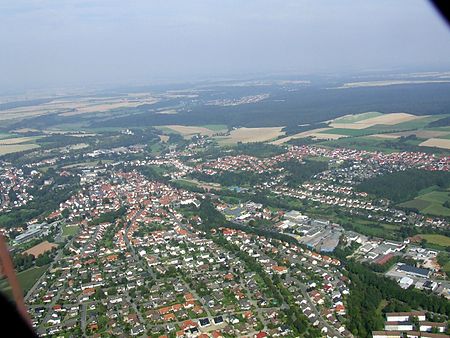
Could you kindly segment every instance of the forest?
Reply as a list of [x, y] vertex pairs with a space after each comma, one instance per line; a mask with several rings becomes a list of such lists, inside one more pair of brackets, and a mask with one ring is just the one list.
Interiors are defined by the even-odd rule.
[[319, 173], [328, 169], [328, 163], [319, 161], [309, 160], [305, 160], [303, 164], [295, 160], [291, 160], [281, 164], [282, 167], [287, 171], [289, 179], [288, 180], [288, 185], [294, 187], [295, 187], [310, 179], [313, 176]]
[[270, 174], [266, 173], [262, 174], [256, 174], [252, 172], [246, 172], [242, 171], [238, 172], [227, 171], [223, 171], [218, 174], [214, 175], [208, 175], [203, 173], [195, 172], [190, 174], [192, 177], [201, 181], [221, 184], [223, 186], [253, 186], [262, 183], [270, 178]]
[[410, 169], [408, 170], [396, 172], [368, 179], [357, 186], [357, 189], [374, 195], [380, 198], [385, 198], [397, 203], [409, 200], [417, 197], [420, 191], [431, 186], [437, 186], [443, 189], [450, 186], [450, 173], [442, 171], [427, 171], [415, 169]]
[[[417, 115], [444, 114], [449, 112], [450, 104], [449, 90], [450, 84], [422, 84], [343, 89], [329, 88], [337, 83], [323, 83], [323, 87], [316, 85], [302, 87], [288, 88], [273, 85], [262, 88], [257, 86], [236, 87], [230, 86], [210, 87], [210, 91], [201, 91], [196, 101], [179, 98], [163, 99], [155, 104], [144, 104], [134, 108], [119, 109], [103, 114], [91, 113], [73, 116], [65, 116], [55, 113], [38, 116], [6, 124], [2, 129], [7, 130], [27, 128], [45, 129], [55, 125], [80, 124], [87, 128], [96, 128], [115, 127], [119, 128], [168, 125], [172, 124], [189, 125], [222, 124], [231, 127], [256, 127], [285, 126], [288, 134], [295, 133], [340, 116], [370, 111], [376, 111], [387, 113], [403, 111]], [[231, 106], [209, 105], [208, 101], [213, 98], [236, 99], [248, 95], [257, 95], [260, 94], [270, 94], [269, 98], [254, 103]], [[178, 114], [159, 114], [163, 109], [174, 109]]]
[[382, 300], [387, 300], [391, 303], [395, 302], [411, 309], [428, 311], [450, 316], [450, 303], [444, 298], [422, 291], [415, 289], [403, 289], [393, 280], [377, 274], [362, 264], [351, 261], [345, 266], [348, 272], [348, 276], [352, 282], [350, 285], [350, 294], [347, 300], [347, 306], [349, 318], [348, 328], [356, 337], [371, 337], [371, 330], [382, 330], [384, 321], [381, 311], [377, 311]]

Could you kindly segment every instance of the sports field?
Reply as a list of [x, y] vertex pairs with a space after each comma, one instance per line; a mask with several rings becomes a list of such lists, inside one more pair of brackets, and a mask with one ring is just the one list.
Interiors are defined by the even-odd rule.
[[48, 242], [47, 240], [36, 245], [25, 251], [23, 252], [26, 254], [32, 255], [36, 258], [40, 255], [48, 251], [49, 251], [58, 246], [57, 244]]
[[79, 228], [77, 225], [66, 225], [63, 227], [63, 231], [62, 235], [66, 237], [67, 236], [73, 236], [78, 232]]

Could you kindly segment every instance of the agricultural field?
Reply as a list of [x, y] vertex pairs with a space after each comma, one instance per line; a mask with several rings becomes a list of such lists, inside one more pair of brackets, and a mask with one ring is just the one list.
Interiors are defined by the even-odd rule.
[[218, 129], [221, 125], [205, 126], [195, 126], [173, 125], [166, 125], [158, 128], [166, 132], [175, 132], [181, 134], [184, 138], [189, 139], [193, 136], [199, 134], [205, 136], [212, 136], [219, 132], [227, 132], [226, 126], [224, 129]]
[[281, 138], [271, 142], [271, 144], [276, 145], [280, 145], [285, 143], [291, 140], [296, 139], [302, 138], [313, 137], [317, 134], [321, 133], [322, 132], [326, 132], [332, 130], [332, 128], [316, 128], [318, 129], [314, 129], [302, 132]]
[[206, 125], [200, 126], [206, 128], [213, 131], [219, 132], [223, 132], [227, 130], [227, 126], [226, 125], [218, 124], [213, 124], [209, 125]]
[[439, 148], [446, 149], [450, 150], [450, 139], [432, 138], [429, 139], [419, 144], [420, 146], [433, 147]]
[[450, 247], [450, 237], [444, 236], [445, 235], [433, 234], [421, 234], [420, 237], [421, 238], [426, 240], [427, 242], [428, 243], [436, 245], [443, 247]]
[[[324, 146], [331, 147], [346, 147], [360, 150], [377, 151], [391, 152], [399, 150], [388, 146], [387, 141], [393, 141], [391, 140], [381, 139], [372, 135], [371, 136], [351, 137], [328, 141], [323, 142], [319, 143]], [[395, 142], [397, 140], [392, 140]]]
[[6, 133], [2, 133], [0, 136], [0, 156], [12, 153], [20, 152], [32, 149], [38, 148], [40, 146], [34, 143], [37, 137], [22, 137], [11, 134]]
[[[48, 267], [48, 265], [45, 265], [41, 267], [34, 267], [19, 273], [17, 275], [18, 280], [24, 294], [26, 294], [41, 276], [44, 274]], [[12, 296], [12, 290], [7, 281], [5, 279], [0, 282], [0, 289], [8, 296]]]
[[404, 113], [393, 113], [389, 114], [384, 114], [373, 117], [366, 118], [361, 120], [357, 120], [353, 122], [344, 123], [338, 120], [334, 120], [330, 124], [333, 128], [354, 129], [364, 129], [378, 125], [390, 125], [388, 126], [396, 125], [400, 123], [415, 120], [421, 118], [421, 117], [410, 114]]
[[7, 145], [15, 145], [17, 144], [28, 143], [33, 141], [37, 138], [33, 137], [12, 137], [14, 138], [10, 138], [0, 139], [0, 146]]
[[[325, 140], [321, 144], [328, 146], [351, 146], [357, 149], [391, 151], [395, 151], [393, 144], [386, 144], [383, 140], [389, 140], [394, 141], [401, 138], [410, 137], [403, 146], [407, 145], [420, 147], [438, 147], [442, 149], [450, 149], [450, 131], [442, 128], [426, 128], [429, 123], [440, 119], [448, 115], [418, 116], [405, 113], [397, 113], [385, 114], [374, 112], [369, 112], [360, 114], [348, 115], [329, 121], [328, 127], [309, 130], [292, 135], [273, 141], [271, 144], [280, 145], [294, 139], [307, 138], [311, 138], [315, 140]], [[416, 137], [415, 141], [412, 136]]]
[[32, 255], [36, 258], [40, 255], [44, 253], [53, 249], [54, 248], [58, 247], [58, 245], [54, 243], [51, 243], [47, 241], [45, 241], [36, 245], [25, 251], [24, 250], [24, 254]]
[[256, 142], [262, 142], [269, 141], [274, 139], [285, 134], [282, 131], [282, 127], [275, 127], [253, 128], [247, 128], [243, 127], [232, 130], [227, 136], [219, 136], [215, 137], [219, 144], [224, 145], [228, 145], [235, 144], [239, 142], [245, 143]]
[[334, 128], [324, 131], [323, 131], [319, 133], [332, 134], [336, 134], [342, 137], [349, 136], [362, 136], [372, 134], [377, 132], [375, 131], [370, 131], [366, 129], [350, 129], [338, 128]]
[[374, 135], [382, 138], [395, 138], [406, 137], [414, 135], [418, 138], [424, 139], [445, 137], [445, 136], [449, 135], [449, 132], [432, 130], [424, 129], [419, 129], [421, 130], [405, 131], [401, 132], [391, 133], [380, 134]]
[[357, 122], [371, 118], [377, 117], [383, 115], [382, 113], [378, 112], [366, 112], [366, 113], [346, 115], [335, 119], [334, 122], [337, 123], [353, 123]]
[[0, 156], [12, 153], [20, 152], [29, 150], [34, 149], [39, 147], [38, 145], [34, 144], [16, 144], [12, 145], [0, 145]]
[[412, 200], [399, 204], [401, 207], [418, 209], [421, 213], [428, 214], [438, 216], [450, 216], [450, 208], [448, 208], [443, 205], [446, 201], [450, 201], [450, 191], [432, 191], [430, 192], [424, 192], [417, 197]]
[[45, 102], [38, 102], [34, 104], [2, 110], [0, 113], [0, 120], [7, 121], [7, 120], [14, 121], [20, 120], [27, 118], [45, 115], [57, 112], [61, 116], [69, 117], [82, 114], [93, 113], [104, 113], [115, 109], [134, 108], [144, 104], [152, 105], [159, 100], [148, 93], [144, 93], [140, 95], [131, 94], [127, 96], [107, 97], [88, 97], [69, 100], [65, 99], [46, 99]]

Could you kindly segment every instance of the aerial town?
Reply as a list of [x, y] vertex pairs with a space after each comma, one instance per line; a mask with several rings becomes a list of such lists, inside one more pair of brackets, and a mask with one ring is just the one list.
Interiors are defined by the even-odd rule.
[[[26, 287], [25, 301], [34, 327], [39, 336], [64, 337], [104, 337], [108, 336], [167, 337], [354, 337], [350, 319], [353, 308], [350, 261], [368, 267], [400, 289], [433, 295], [448, 304], [450, 285], [440, 252], [444, 249], [427, 245], [421, 237], [423, 229], [437, 234], [448, 228], [448, 218], [425, 215], [412, 209], [400, 208], [388, 199], [378, 198], [358, 187], [364, 181], [410, 170], [445, 173], [450, 170], [450, 158], [416, 152], [386, 153], [340, 148], [330, 149], [307, 145], [284, 147], [278, 154], [259, 157], [219, 150], [212, 156], [204, 156], [215, 147], [207, 137], [198, 136], [186, 143], [170, 146], [160, 154], [149, 153], [144, 146], [134, 145], [58, 155], [37, 160], [33, 157], [19, 165], [3, 160], [1, 164], [1, 210], [6, 214], [31, 206], [49, 193], [58, 193], [59, 203], [31, 217], [20, 226], [4, 228], [4, 234], [11, 242], [13, 259], [20, 274], [34, 271], [32, 283]], [[372, 330], [373, 337], [407, 337], [447, 337], [447, 318], [445, 307], [427, 308], [421, 304], [399, 319], [401, 311], [387, 313], [379, 330]], [[382, 234], [346, 223], [348, 216], [355, 217], [363, 224], [380, 223], [396, 232]], [[290, 170], [291, 164], [315, 171], [300, 181]], [[409, 306], [385, 303], [394, 310]]]

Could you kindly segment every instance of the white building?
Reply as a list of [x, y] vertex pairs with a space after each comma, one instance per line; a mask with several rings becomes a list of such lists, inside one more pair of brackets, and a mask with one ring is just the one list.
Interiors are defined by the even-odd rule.
[[446, 323], [430, 322], [421, 322], [419, 327], [420, 331], [425, 332], [431, 332], [433, 328], [436, 328], [438, 332], [442, 333], [445, 332], [445, 331], [447, 327]]
[[426, 319], [425, 315], [426, 313], [422, 311], [417, 311], [413, 312], [401, 312], [387, 313], [386, 316], [386, 320], [389, 322], [402, 322], [409, 321], [412, 317], [417, 317], [419, 321], [425, 321]]
[[402, 332], [388, 331], [373, 331], [372, 333], [372, 337], [375, 338], [402, 338]]
[[398, 322], [396, 321], [394, 322], [389, 321], [385, 323], [385, 327], [384, 327], [386, 331], [412, 331], [413, 329], [413, 324], [408, 322]]

